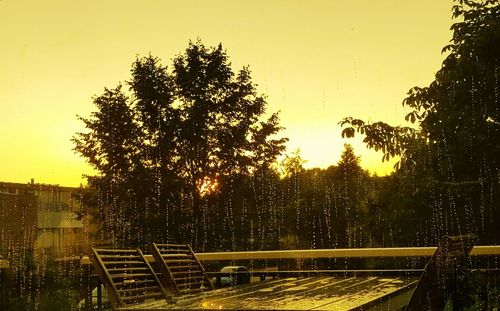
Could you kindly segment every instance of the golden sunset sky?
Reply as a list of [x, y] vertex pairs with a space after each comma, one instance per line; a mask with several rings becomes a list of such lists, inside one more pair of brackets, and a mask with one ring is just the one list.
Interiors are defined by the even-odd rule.
[[289, 138], [288, 153], [300, 147], [302, 157], [308, 161], [305, 167], [325, 167], [337, 163], [345, 141], [351, 143], [362, 160], [362, 166], [381, 175], [391, 171], [393, 163], [381, 163], [382, 154], [367, 150], [359, 140], [343, 140], [338, 122], [347, 115], [373, 121], [383, 120], [394, 125], [404, 124], [405, 109], [400, 105], [410, 87], [429, 85], [445, 56], [439, 53], [451, 38], [451, 0], [346, 0], [300, 1], [254, 0], [250, 1], [88, 0], [75, 1], [61, 0], [0, 0], [0, 181], [27, 182], [34, 177], [36, 182], [75, 186], [83, 182], [81, 174], [93, 172], [72, 150], [71, 136], [84, 128], [75, 115], [87, 117], [93, 109], [92, 96], [129, 78], [131, 65], [137, 55], [152, 54], [162, 59], [165, 64], [187, 47], [189, 40], [200, 38], [207, 47], [223, 43], [235, 71], [248, 64], [260, 92], [268, 95], [268, 112], [280, 110], [281, 124], [287, 129], [282, 133]]

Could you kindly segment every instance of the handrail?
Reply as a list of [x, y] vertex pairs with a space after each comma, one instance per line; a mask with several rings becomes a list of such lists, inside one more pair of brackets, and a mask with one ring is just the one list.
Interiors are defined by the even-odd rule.
[[[195, 253], [197, 257], [200, 261], [222, 261], [227, 260], [231, 261], [244, 260], [284, 259], [301, 259], [324, 258], [362, 258], [405, 257], [431, 257], [437, 248], [435, 247], [398, 247], [394, 248], [364, 248], [342, 249], [320, 249], [298, 250], [253, 251], [225, 252]], [[474, 246], [470, 254], [472, 256], [500, 256], [500, 245], [491, 245], [487, 246]], [[82, 265], [87, 265], [91, 264], [90, 259], [86, 256], [82, 256], [80, 261]], [[153, 255], [144, 255], [148, 262], [154, 262]]]
[[[301, 259], [324, 258], [347, 258], [392, 257], [431, 257], [438, 247], [398, 247], [396, 248], [364, 248], [342, 249], [323, 249], [301, 250], [286, 250], [266, 251], [244, 252], [224, 252], [202, 253], [196, 253], [197, 257], [202, 261], [235, 260], [270, 259]], [[491, 246], [475, 246], [470, 253], [471, 256], [483, 256], [500, 255], [500, 245], [493, 245]]]

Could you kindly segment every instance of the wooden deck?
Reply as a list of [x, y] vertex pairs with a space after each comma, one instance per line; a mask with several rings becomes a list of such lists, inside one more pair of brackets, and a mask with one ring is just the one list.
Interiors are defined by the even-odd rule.
[[[425, 269], [400, 269], [396, 270], [308, 270], [286, 271], [248, 271], [252, 279], [274, 278], [269, 280], [175, 297], [170, 296], [162, 300], [151, 300], [146, 294], [143, 300], [135, 299], [128, 305], [114, 305], [115, 310], [202, 310], [269, 310], [359, 310], [384, 311], [401, 310], [409, 301], [418, 281], [418, 277]], [[230, 261], [233, 265], [240, 260], [287, 259], [331, 258], [410, 257], [426, 257], [435, 255], [437, 247], [424, 247], [423, 248], [353, 249], [288, 250], [268, 251], [242, 252], [196, 253], [196, 257], [203, 262], [215, 261], [219, 262]], [[500, 244], [491, 246], [475, 246], [470, 253], [471, 256], [496, 257], [500, 256]], [[93, 264], [89, 257], [83, 256], [80, 261], [87, 276], [83, 278], [90, 281], [94, 276], [88, 266]], [[223, 277], [233, 277], [241, 272], [207, 272], [210, 278], [215, 276], [218, 280]], [[92, 299], [90, 282], [87, 287], [89, 290], [85, 302], [86, 309], [91, 310]], [[143, 255], [144, 260], [150, 264], [158, 264], [152, 255]], [[485, 269], [482, 273], [490, 276], [498, 273], [497, 269]], [[135, 290], [137, 286], [135, 282], [130, 282], [129, 287]], [[424, 288], [433, 289], [434, 285], [423, 285]], [[422, 305], [418, 302], [416, 311]]]
[[275, 279], [220, 289], [202, 293], [178, 297], [174, 303], [169, 303], [164, 300], [153, 301], [125, 307], [118, 310], [249, 310], [395, 310], [406, 304], [419, 278], [409, 276], [401, 277], [361, 276], [336, 276], [324, 276], [301, 278], [291, 278]]

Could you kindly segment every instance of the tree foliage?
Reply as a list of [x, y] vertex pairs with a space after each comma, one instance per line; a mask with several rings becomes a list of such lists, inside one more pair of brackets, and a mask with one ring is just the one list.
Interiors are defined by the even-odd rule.
[[[80, 117], [88, 131], [74, 135], [75, 150], [95, 168], [99, 175], [88, 177], [90, 186], [97, 190], [101, 217], [107, 229], [102, 232], [118, 234], [123, 241], [144, 243], [154, 237], [166, 239], [162, 224], [173, 227], [176, 223], [185, 227], [185, 232], [196, 232], [204, 204], [200, 189], [207, 180], [222, 184], [237, 175], [248, 176], [259, 170], [267, 169], [284, 150], [287, 138], [276, 137], [281, 129], [276, 112], [264, 120], [267, 103], [265, 97], [257, 93], [256, 85], [252, 82], [249, 68], [245, 67], [235, 74], [232, 69], [225, 51], [221, 45], [210, 49], [198, 42], [190, 42], [185, 52], [176, 56], [173, 60], [172, 70], [162, 65], [159, 59], [150, 55], [136, 59], [132, 66], [132, 79], [126, 83], [130, 90], [124, 91], [121, 85], [113, 89], [105, 89], [104, 94], [93, 98], [96, 109], [89, 118]], [[179, 213], [188, 218], [181, 221]], [[179, 236], [168, 237], [179, 240]]]
[[364, 135], [364, 141], [368, 147], [384, 152], [383, 161], [395, 156], [400, 156], [402, 169], [412, 176], [408, 181], [414, 183], [420, 181], [420, 186], [414, 186], [413, 193], [423, 190], [422, 184], [430, 182], [434, 187], [428, 194], [425, 203], [438, 209], [444, 201], [443, 208], [453, 215], [446, 220], [435, 221], [435, 228], [440, 223], [448, 223], [449, 227], [448, 233], [469, 230], [478, 232], [483, 239], [494, 240], [498, 238], [494, 225], [500, 214], [493, 202], [498, 199], [498, 183], [500, 176], [500, 100], [499, 96], [500, 38], [500, 4], [496, 1], [471, 1], [458, 0], [453, 7], [453, 16], [459, 20], [452, 26], [453, 36], [450, 43], [443, 50], [447, 55], [433, 81], [426, 87], [413, 87], [408, 93], [402, 104], [412, 110], [404, 117], [408, 122], [415, 123], [416, 127], [391, 126], [382, 122], [368, 124], [361, 120], [347, 117], [340, 124], [345, 127], [341, 135], [351, 137], [358, 133]]
[[279, 170], [282, 177], [287, 178], [285, 177], [290, 177], [304, 171], [304, 167], [303, 166], [307, 161], [302, 158], [300, 154], [300, 149], [296, 149], [296, 150], [292, 152], [293, 153], [289, 155], [285, 155], [284, 159], [280, 162], [279, 166]]

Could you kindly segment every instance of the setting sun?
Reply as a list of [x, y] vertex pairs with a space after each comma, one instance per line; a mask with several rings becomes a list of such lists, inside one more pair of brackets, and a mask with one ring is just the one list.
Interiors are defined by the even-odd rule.
[[217, 179], [206, 176], [206, 177], [201, 180], [197, 182], [198, 190], [202, 197], [208, 195], [217, 191], [219, 185]]

